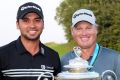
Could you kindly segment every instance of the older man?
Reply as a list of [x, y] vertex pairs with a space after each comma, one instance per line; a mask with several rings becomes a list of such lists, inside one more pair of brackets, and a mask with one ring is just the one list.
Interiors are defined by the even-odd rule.
[[[96, 42], [98, 31], [98, 25], [96, 23], [96, 19], [92, 11], [90, 10], [85, 9], [82, 9], [78, 10], [73, 14], [72, 19], [72, 23], [71, 32], [74, 39], [77, 44], [77, 46], [79, 46], [82, 52], [81, 54], [81, 58], [82, 58], [88, 61], [90, 66], [94, 66], [88, 70], [91, 71], [95, 71], [101, 74], [102, 75], [103, 75], [108, 72], [112, 72], [118, 79], [119, 80], [120, 80], [120, 56], [117, 51], [107, 48], [101, 46]], [[64, 65], [67, 65], [71, 59], [75, 58], [77, 56], [74, 53], [74, 51], [72, 51], [66, 54], [61, 58], [62, 70], [65, 70]]]

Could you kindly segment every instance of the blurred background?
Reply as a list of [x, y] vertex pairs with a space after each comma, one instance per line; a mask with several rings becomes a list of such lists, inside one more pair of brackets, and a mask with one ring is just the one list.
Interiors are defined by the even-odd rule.
[[[67, 51], [72, 50], [73, 46], [75, 46], [75, 44], [73, 40], [70, 32], [71, 20], [72, 14], [77, 10], [81, 8], [84, 8], [89, 9], [93, 11], [97, 19], [97, 22], [96, 22], [99, 26], [99, 32], [97, 42], [102, 45], [102, 46], [111, 48], [116, 50], [120, 52], [120, 0], [62, 0], [60, 4], [57, 8], [56, 10], [56, 14], [55, 18], [58, 23], [61, 24], [65, 32], [65, 36], [68, 42], [68, 43], [61, 45], [60, 49], [61, 49], [65, 51], [64, 52], [63, 53]], [[65, 50], [64, 49], [65, 48], [66, 48]], [[61, 50], [60, 52], [62, 52]], [[63, 49], [62, 48], [63, 46]]]
[[118, 51], [120, 51], [120, 0], [13, 0], [11, 1], [5, 0], [0, 3], [0, 11], [1, 9], [0, 18], [0, 46], [4, 45], [18, 38], [19, 34], [19, 32], [16, 28], [15, 21], [16, 23], [16, 15], [18, 7], [22, 4], [29, 1], [34, 2], [38, 4], [42, 7], [45, 18], [45, 28], [40, 40], [48, 46], [54, 49], [59, 52], [60, 56], [72, 50], [73, 46], [75, 46], [76, 45], [72, 38], [70, 30], [71, 24], [71, 18], [73, 13], [77, 10], [81, 8], [84, 8], [92, 10], [94, 12], [97, 19], [97, 23], [100, 27], [99, 29], [98, 40], [97, 40], [99, 44], [103, 45], [104, 47], [108, 47], [114, 49]]

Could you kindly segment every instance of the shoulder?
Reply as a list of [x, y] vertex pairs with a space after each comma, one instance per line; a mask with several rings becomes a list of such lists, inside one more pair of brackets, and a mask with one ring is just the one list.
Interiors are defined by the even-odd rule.
[[67, 53], [61, 57], [61, 61], [65, 62], [63, 61], [70, 61], [68, 60], [72, 59], [76, 57], [73, 51], [71, 51]]
[[9, 43], [0, 47], [0, 54], [4, 53], [8, 51], [13, 50], [13, 49], [15, 46], [16, 41], [13, 41]]
[[44, 48], [45, 53], [50, 53], [56, 55], [58, 55], [58, 52], [51, 48], [41, 43], [41, 47]]
[[119, 52], [115, 50], [108, 48], [100, 46], [100, 49], [102, 53], [108, 55], [115, 56], [119, 55]]
[[113, 62], [120, 61], [120, 53], [117, 51], [109, 48], [103, 47], [101, 47], [100, 50], [100, 55], [99, 53], [100, 58], [102, 58], [103, 60], [103, 58], [107, 60], [112, 62], [113, 60]]
[[69, 60], [70, 60], [76, 57], [76, 56], [73, 51], [71, 51], [62, 56], [60, 60], [61, 62], [61, 69], [62, 71], [66, 71], [67, 70], [64, 66], [64, 65], [68, 65], [69, 64]]

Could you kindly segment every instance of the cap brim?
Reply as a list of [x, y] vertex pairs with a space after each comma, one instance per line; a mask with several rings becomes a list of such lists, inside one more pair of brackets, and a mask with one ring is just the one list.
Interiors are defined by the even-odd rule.
[[19, 19], [23, 19], [26, 14], [31, 13], [36, 13], [42, 20], [43, 18], [42, 14], [39, 14], [41, 13], [35, 10], [30, 10], [25, 12], [24, 11], [21, 15], [20, 17], [19, 15]]
[[94, 19], [93, 18], [85, 17], [79, 17], [78, 19], [74, 19], [73, 22], [72, 27], [74, 27], [78, 22], [85, 21], [91, 23], [93, 25], [95, 25], [96, 24]]

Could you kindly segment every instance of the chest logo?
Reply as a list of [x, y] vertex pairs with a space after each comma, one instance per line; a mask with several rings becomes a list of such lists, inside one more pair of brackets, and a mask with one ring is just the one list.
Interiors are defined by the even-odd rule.
[[46, 69], [45, 65], [41, 65], [41, 69]]

